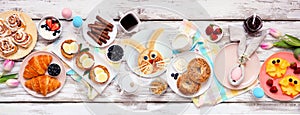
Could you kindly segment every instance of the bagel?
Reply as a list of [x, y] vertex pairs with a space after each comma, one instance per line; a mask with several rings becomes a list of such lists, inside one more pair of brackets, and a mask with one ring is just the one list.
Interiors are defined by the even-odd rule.
[[180, 92], [185, 95], [192, 95], [198, 92], [201, 86], [201, 84], [199, 84], [195, 82], [194, 83], [191, 79], [190, 80], [188, 75], [189, 74], [185, 73], [181, 75], [180, 75], [177, 81], [177, 87]]
[[188, 72], [187, 72], [189, 79], [193, 80], [192, 81], [197, 83], [200, 84], [204, 82], [209, 78], [211, 74], [211, 70], [209, 64], [206, 62], [207, 61], [201, 58], [195, 58], [191, 60], [188, 65]]

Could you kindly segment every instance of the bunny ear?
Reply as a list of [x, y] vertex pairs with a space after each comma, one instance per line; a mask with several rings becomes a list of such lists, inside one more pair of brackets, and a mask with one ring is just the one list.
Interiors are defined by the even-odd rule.
[[148, 47], [150, 49], [154, 49], [155, 43], [157, 39], [164, 30], [163, 28], [160, 28], [156, 30], [155, 31], [152, 35], [148, 42], [147, 48]]
[[130, 39], [122, 39], [121, 42], [123, 44], [130, 46], [134, 48], [140, 53], [141, 53], [145, 50], [147, 49], [141, 44], [134, 40]]

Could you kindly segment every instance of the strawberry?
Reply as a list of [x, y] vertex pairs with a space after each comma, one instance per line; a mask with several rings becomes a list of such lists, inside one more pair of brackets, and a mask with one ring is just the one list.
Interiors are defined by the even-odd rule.
[[217, 34], [218, 35], [222, 33], [222, 29], [220, 28], [216, 28], [213, 33], [213, 34]]
[[272, 87], [273, 85], [273, 80], [272, 79], [268, 79], [266, 83], [268, 86]]
[[213, 25], [212, 27], [211, 25], [206, 28], [206, 33], [207, 35], [211, 35], [212, 34], [214, 30], [213, 29]]
[[59, 29], [60, 28], [60, 24], [58, 23], [56, 23], [52, 25], [51, 30], [51, 31], [55, 31]]
[[53, 19], [49, 18], [47, 19], [46, 20], [46, 25], [50, 28], [52, 28], [52, 20]]
[[272, 86], [270, 89], [271, 94], [272, 93], [274, 93], [278, 92], [278, 90], [276, 86]]
[[290, 64], [290, 68], [296, 70], [297, 68], [297, 63], [293, 62], [291, 63]]
[[293, 73], [296, 74], [300, 74], [300, 67], [296, 67], [296, 70], [295, 68]]
[[215, 40], [219, 38], [218, 37], [216, 34], [212, 34], [210, 35], [211, 39], [211, 40]]

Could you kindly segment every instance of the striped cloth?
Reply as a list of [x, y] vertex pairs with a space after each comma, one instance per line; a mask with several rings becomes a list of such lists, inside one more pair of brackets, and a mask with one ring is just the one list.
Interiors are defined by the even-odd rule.
[[[257, 80], [250, 86], [244, 89], [240, 90], [231, 90], [226, 88], [220, 84], [215, 75], [213, 75], [213, 79], [210, 88], [203, 94], [197, 97], [192, 98], [193, 102], [196, 106], [196, 107], [200, 107], [204, 105], [214, 105], [241, 94], [246, 92], [253, 88], [258, 84], [258, 80]], [[214, 66], [212, 58], [213, 59], [214, 58], [220, 49], [218, 45], [213, 43], [211, 43], [206, 40], [201, 36], [200, 32], [197, 28], [197, 27], [192, 24], [193, 23], [186, 20], [184, 20], [182, 25], [180, 28], [181, 30], [190, 35], [193, 35], [193, 39], [194, 43], [190, 51], [193, 51], [203, 55], [208, 61], [209, 61], [210, 65]]]

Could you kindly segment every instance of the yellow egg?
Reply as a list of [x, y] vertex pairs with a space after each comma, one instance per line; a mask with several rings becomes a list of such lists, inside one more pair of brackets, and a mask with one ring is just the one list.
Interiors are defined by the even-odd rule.
[[79, 59], [80, 63], [83, 63], [84, 60], [90, 57], [86, 54], [82, 54], [84, 55], [81, 55], [80, 60]]
[[94, 69], [94, 73], [95, 75], [99, 75], [99, 74], [104, 72], [105, 71], [101, 68], [98, 67]]
[[82, 65], [84, 68], [89, 68], [94, 64], [94, 60], [90, 58], [86, 58], [88, 59], [83, 60]]
[[98, 82], [104, 82], [108, 79], [108, 75], [104, 72], [103, 72], [99, 74], [96, 74], [95, 80]]

